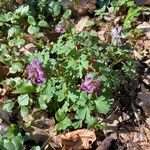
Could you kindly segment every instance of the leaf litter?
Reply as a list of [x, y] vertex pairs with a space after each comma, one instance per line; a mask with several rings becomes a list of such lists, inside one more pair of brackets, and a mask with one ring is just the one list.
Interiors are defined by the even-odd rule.
[[[78, 130], [66, 133], [67, 134], [61, 134], [53, 138], [53, 141], [54, 139], [55, 143], [59, 143], [59, 144], [62, 148], [64, 150], [77, 150], [88, 149], [92, 148], [92, 145], [95, 140], [96, 140], [96, 136], [94, 131], [92, 131], [85, 129], [81, 129], [79, 130]], [[55, 142], [58, 141], [60, 142]]]

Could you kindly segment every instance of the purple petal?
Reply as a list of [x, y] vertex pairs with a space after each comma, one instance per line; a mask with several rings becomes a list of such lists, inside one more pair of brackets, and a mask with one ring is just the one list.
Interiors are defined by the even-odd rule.
[[36, 60], [35, 60], [30, 64], [27, 66], [27, 69], [28, 79], [31, 80], [32, 83], [35, 84], [42, 84], [46, 79], [43, 69], [41, 63], [37, 58]]
[[83, 83], [81, 83], [80, 88], [84, 91], [88, 93], [94, 93], [100, 91], [100, 82], [98, 80], [94, 80], [92, 77], [87, 75], [86, 77], [85, 75], [85, 79]]

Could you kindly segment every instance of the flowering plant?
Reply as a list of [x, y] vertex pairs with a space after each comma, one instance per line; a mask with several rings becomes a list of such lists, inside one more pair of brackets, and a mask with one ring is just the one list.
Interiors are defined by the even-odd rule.
[[60, 33], [65, 33], [67, 31], [59, 24], [58, 23], [55, 27], [55, 32]]
[[46, 80], [45, 75], [43, 69], [41, 65], [41, 63], [38, 59], [36, 60], [35, 60], [30, 64], [27, 66], [28, 79], [31, 80], [32, 83], [35, 84], [41, 84]]
[[88, 75], [85, 76], [85, 80], [84, 81], [81, 85], [80, 88], [84, 91], [88, 93], [96, 93], [100, 92], [100, 81], [98, 80], [94, 80], [92, 76], [88, 74]]
[[[115, 98], [113, 92], [122, 83], [129, 79], [134, 71], [133, 67], [133, 63], [130, 58], [130, 51], [123, 44], [118, 47], [112, 43], [103, 44], [99, 38], [96, 31], [92, 30], [88, 32], [86, 30], [79, 33], [71, 32], [72, 23], [66, 31], [59, 23], [55, 26], [56, 23], [61, 11], [60, 3], [53, 2], [49, 4], [48, 9], [43, 9], [44, 5], [37, 5], [38, 9], [44, 14], [51, 11], [51, 15], [47, 18], [38, 14], [36, 19], [30, 9], [29, 5], [23, 5], [16, 9], [13, 14], [11, 12], [1, 16], [0, 25], [5, 29], [9, 28], [7, 32], [8, 38], [8, 45], [4, 44], [0, 45], [1, 55], [1, 61], [10, 66], [9, 71], [11, 77], [3, 80], [2, 84], [5, 86], [9, 86], [13, 92], [11, 99], [6, 99], [3, 109], [10, 112], [15, 108], [19, 108], [22, 117], [26, 116], [31, 113], [33, 108], [39, 108], [41, 111], [46, 110], [49, 115], [54, 114], [57, 122], [56, 130], [64, 130], [67, 128], [80, 128], [84, 126], [91, 128], [98, 124], [98, 118], [94, 116], [101, 114], [107, 114]], [[55, 27], [54, 37], [60, 36], [55, 42], [50, 39], [46, 32], [42, 33], [42, 31], [47, 31], [51, 30], [48, 25], [48, 21], [49, 17], [53, 17], [53, 25], [50, 24], [51, 28]], [[26, 49], [25, 42], [27, 41], [34, 43], [34, 52], [27, 49], [29, 53], [23, 53]], [[65, 23], [67, 28], [67, 19], [72, 14], [68, 12], [64, 14], [61, 21]], [[8, 28], [8, 23], [12, 22], [12, 27]], [[24, 48], [24, 51], [19, 52], [20, 48]], [[22, 20], [28, 22], [23, 25]], [[62, 33], [57, 35], [55, 32]]]

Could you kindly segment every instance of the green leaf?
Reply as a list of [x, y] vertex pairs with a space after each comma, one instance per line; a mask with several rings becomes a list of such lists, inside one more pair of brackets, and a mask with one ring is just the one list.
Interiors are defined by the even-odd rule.
[[64, 20], [65, 19], [69, 19], [71, 15], [71, 10], [69, 9], [67, 9], [63, 15]]
[[9, 13], [5, 14], [5, 18], [4, 16], [5, 22], [16, 20], [15, 19], [15, 14], [12, 12], [7, 12]]
[[58, 101], [60, 102], [64, 100], [66, 97], [65, 92], [62, 88], [62, 90], [56, 91], [56, 93], [55, 93], [58, 97]]
[[128, 13], [125, 19], [123, 26], [125, 29], [131, 28], [131, 24], [140, 14], [140, 9], [141, 11], [142, 7], [131, 7], [128, 11]]
[[33, 16], [28, 16], [28, 23], [31, 25], [35, 26], [36, 24], [35, 20]]
[[9, 68], [9, 72], [12, 73], [14, 73], [22, 71], [23, 67], [23, 66], [20, 62], [16, 62], [11, 65], [13, 66]]
[[60, 109], [59, 108], [55, 115], [57, 121], [59, 121], [59, 122], [63, 120], [66, 116], [66, 114], [68, 110], [68, 108], [69, 104], [66, 100], [64, 104]]
[[15, 145], [13, 143], [6, 139], [4, 139], [4, 145], [3, 146], [5, 150], [16, 150], [15, 147]]
[[29, 104], [30, 100], [29, 96], [27, 95], [29, 94], [25, 94], [25, 95], [18, 96], [18, 102], [20, 106], [27, 106]]
[[26, 116], [26, 114], [27, 116], [29, 112], [27, 107], [23, 106], [21, 106], [21, 108], [20, 112], [22, 117]]
[[37, 27], [30, 25], [28, 28], [28, 33], [31, 34], [37, 34], [39, 31], [39, 27]]
[[15, 125], [16, 124], [11, 124], [11, 127], [10, 125], [8, 129], [7, 136], [10, 138], [8, 139], [12, 139], [16, 136], [17, 136], [20, 131], [19, 126]]
[[72, 125], [72, 123], [70, 119], [66, 116], [64, 119], [65, 120], [63, 120], [56, 125], [56, 130], [64, 130], [70, 126]]
[[42, 20], [37, 24], [41, 27], [47, 27], [48, 25], [48, 23], [44, 20]]
[[10, 37], [15, 36], [19, 34], [21, 30], [19, 26], [15, 26], [11, 27], [8, 31], [8, 37]]
[[42, 90], [42, 95], [45, 95], [49, 98], [47, 98], [49, 102], [55, 93], [55, 87], [51, 81], [52, 80], [48, 80], [47, 84], [43, 91]]
[[2, 148], [4, 144], [3, 141], [1, 134], [0, 136], [0, 147]]
[[87, 109], [86, 116], [86, 121], [88, 125], [88, 128], [93, 127], [93, 126], [96, 122], [96, 118], [92, 116], [91, 115], [90, 109]]
[[61, 7], [59, 2], [55, 2], [53, 1], [48, 5], [48, 9], [51, 14], [53, 17], [57, 17], [60, 13], [61, 11]]
[[30, 149], [33, 150], [41, 150], [40, 146], [34, 146]]
[[26, 94], [27, 92], [27, 94], [31, 93], [35, 93], [36, 91], [36, 87], [34, 86], [23, 86], [25, 85], [22, 86], [14, 91], [13, 93], [18, 94]]
[[81, 79], [83, 75], [83, 69], [82, 65], [79, 65], [78, 68], [78, 75]]
[[88, 107], [86, 105], [85, 107], [81, 107], [81, 108], [77, 110], [76, 115], [76, 119], [83, 120], [85, 119], [87, 111], [88, 111]]
[[77, 94], [72, 92], [74, 91], [69, 91], [68, 93], [68, 97], [72, 100], [71, 101], [75, 103], [78, 99], [78, 95], [75, 95]]
[[89, 64], [89, 62], [87, 61], [82, 61], [81, 63], [83, 68], [86, 68], [84, 69], [88, 68]]
[[81, 92], [80, 95], [80, 97], [76, 103], [78, 106], [85, 106], [88, 99], [88, 97], [86, 93], [85, 92]]
[[83, 54], [82, 53], [80, 57], [81, 65], [83, 68], [88, 68], [89, 61], [88, 60], [87, 55]]
[[104, 96], [100, 96], [98, 99], [98, 100], [95, 101], [96, 109], [97, 107], [98, 112], [103, 114], [107, 114], [107, 113], [110, 109], [110, 104], [108, 104], [108, 102], [105, 98]]
[[90, 27], [94, 25], [95, 24], [94, 21], [88, 21], [85, 23], [85, 27]]
[[101, 19], [102, 17], [105, 13], [106, 9], [106, 6], [104, 6], [101, 8], [96, 10], [95, 12], [95, 16], [99, 16]]
[[16, 13], [22, 15], [20, 16], [27, 15], [28, 15], [29, 7], [29, 5], [22, 5], [20, 6], [19, 7], [19, 8], [15, 10]]
[[110, 0], [97, 0], [97, 5], [98, 3], [99, 7], [107, 6], [110, 2]]
[[14, 102], [11, 100], [7, 100], [4, 105], [3, 108], [3, 110], [5, 110], [9, 112], [11, 112], [11, 111], [14, 106]]
[[59, 122], [63, 120], [65, 118], [66, 114], [65, 112], [60, 109], [56, 112], [55, 116], [57, 121]]
[[47, 102], [48, 96], [46, 95], [40, 95], [39, 100], [38, 98], [39, 105], [42, 110], [45, 110], [47, 107], [46, 100]]
[[22, 48], [20, 47], [23, 46], [25, 44], [25, 40], [23, 39], [13, 39], [8, 42], [9, 46], [14, 47], [12, 46], [17, 46], [18, 48]]
[[88, 125], [88, 127], [92, 127], [96, 122], [96, 119], [90, 115], [91, 111], [89, 107], [85, 106], [77, 108], [76, 116], [74, 117], [78, 120], [74, 122], [73, 125], [75, 128], [81, 128], [82, 126], [82, 122], [85, 121], [86, 121], [86, 122]]
[[83, 120], [80, 120], [73, 122], [72, 125], [75, 129], [81, 128], [82, 126], [82, 124]]
[[15, 150], [19, 150], [23, 149], [23, 138], [20, 136], [18, 135], [14, 137], [11, 141], [14, 145], [15, 146]]

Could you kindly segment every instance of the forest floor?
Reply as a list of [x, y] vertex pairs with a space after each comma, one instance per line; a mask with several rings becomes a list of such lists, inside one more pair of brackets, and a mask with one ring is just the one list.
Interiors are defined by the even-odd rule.
[[[74, 8], [75, 13], [79, 13], [79, 14], [69, 21], [73, 22], [75, 31], [77, 33], [94, 30], [97, 32], [99, 40], [104, 44], [107, 43], [111, 43], [111, 39], [115, 39], [118, 45], [126, 44], [132, 46], [132, 59], [134, 62], [136, 67], [134, 77], [132, 80], [122, 83], [116, 90], [114, 95], [116, 95], [115, 100], [110, 109], [106, 115], [95, 115], [101, 123], [102, 122], [101, 128], [98, 130], [93, 129], [89, 130], [83, 127], [79, 129], [73, 130], [66, 129], [65, 131], [55, 133], [54, 130], [57, 123], [55, 116], [48, 115], [47, 111], [41, 111], [35, 107], [31, 108], [30, 114], [29, 114], [22, 118], [22, 117], [18, 115], [19, 107], [15, 107], [12, 112], [7, 113], [4, 109], [0, 111], [0, 134], [5, 133], [5, 129], [13, 124], [17, 125], [23, 133], [31, 133], [31, 138], [24, 141], [23, 145], [25, 150], [29, 150], [34, 146], [40, 146], [40, 149], [55, 150], [59, 149], [68, 150], [78, 150], [82, 149], [101, 150], [150, 150], [150, 12], [147, 7], [143, 6], [140, 13], [132, 23], [132, 29], [141, 31], [139, 36], [136, 37], [134, 32], [123, 32], [124, 21], [128, 13], [124, 14], [125, 9], [115, 14], [108, 12], [103, 13], [103, 15], [96, 16], [82, 5], [78, 8]], [[32, 55], [33, 51], [35, 50], [36, 40], [34, 36], [24, 33], [23, 37], [27, 43], [20, 47], [20, 51], [26, 55]], [[14, 96], [10, 86], [4, 86], [4, 83], [0, 83], [0, 105], [3, 106], [6, 100]], [[0, 76], [1, 82], [6, 78], [13, 78], [16, 74], [12, 75], [9, 71], [8, 66], [0, 61]], [[48, 33], [46, 28], [45, 30], [45, 35], [42, 40], [51, 43], [56, 42], [61, 34], [55, 33]], [[34, 122], [31, 126], [25, 127], [23, 124], [33, 119], [34, 115]], [[90, 12], [83, 13], [80, 14], [79, 9], [83, 9]], [[7, 38], [4, 39], [0, 36], [0, 42], [4, 43]], [[90, 25], [86, 25], [87, 21]], [[23, 4], [16, 1], [21, 5]]]

